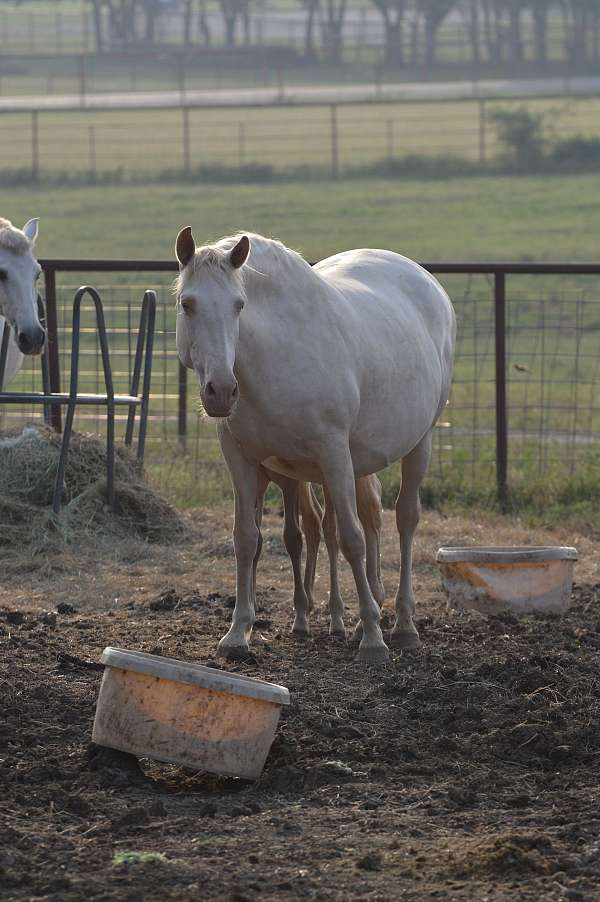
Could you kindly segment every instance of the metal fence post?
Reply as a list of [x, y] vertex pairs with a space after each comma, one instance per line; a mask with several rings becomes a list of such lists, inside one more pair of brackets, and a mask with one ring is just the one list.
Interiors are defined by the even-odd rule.
[[178, 436], [181, 449], [185, 451], [186, 447], [187, 431], [187, 369], [179, 361], [178, 370]]
[[186, 106], [182, 106], [182, 129], [183, 151], [183, 166], [185, 175], [189, 175], [191, 163], [190, 152], [190, 138], [189, 115], [189, 108]]
[[[45, 290], [46, 324], [47, 333], [50, 391], [55, 392], [60, 392], [60, 367], [58, 341], [58, 328], [56, 282], [56, 273], [54, 268], [44, 268]], [[50, 418], [50, 423], [57, 433], [61, 433], [61, 413], [60, 404], [51, 405]]]
[[337, 104], [331, 104], [330, 109], [331, 144], [331, 174], [333, 178], [337, 179], [339, 175], [339, 156], [338, 133], [337, 110]]
[[508, 496], [507, 474], [508, 454], [506, 380], [506, 273], [496, 271], [494, 276], [495, 338], [495, 378], [496, 400], [496, 461], [497, 495], [501, 509], [506, 511]]
[[31, 127], [31, 159], [32, 179], [36, 182], [39, 176], [39, 131], [38, 114], [37, 110], [32, 112]]
[[486, 120], [485, 101], [480, 99], [478, 104], [479, 112], [479, 162], [482, 166], [485, 165], [487, 156], [486, 149]]

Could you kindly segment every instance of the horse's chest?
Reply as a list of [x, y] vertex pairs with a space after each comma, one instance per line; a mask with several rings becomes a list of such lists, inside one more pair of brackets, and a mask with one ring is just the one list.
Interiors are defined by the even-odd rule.
[[237, 411], [229, 423], [229, 428], [243, 449], [246, 456], [261, 461], [268, 457], [274, 456], [290, 461], [309, 460], [312, 455], [311, 447], [312, 443], [308, 437], [315, 434], [311, 428], [306, 429], [306, 421], [301, 415], [290, 418], [277, 418], [250, 407]]

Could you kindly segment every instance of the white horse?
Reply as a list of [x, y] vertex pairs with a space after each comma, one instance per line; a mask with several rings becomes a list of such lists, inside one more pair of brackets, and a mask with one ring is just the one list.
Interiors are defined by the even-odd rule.
[[[14, 333], [10, 329], [9, 334], [3, 380], [0, 373], [0, 390], [4, 390], [13, 380], [21, 369], [24, 361], [24, 356], [20, 351], [15, 340]], [[0, 316], [0, 345], [4, 335], [5, 326], [7, 326], [7, 322], [3, 316]]]
[[[39, 219], [35, 218], [28, 221], [22, 229], [15, 228], [10, 221], [0, 218], [0, 315], [6, 319], [10, 325], [18, 350], [23, 354], [28, 355], [41, 353], [45, 339], [45, 333], [40, 323], [38, 313], [36, 282], [41, 272], [41, 268], [34, 256], [33, 251], [38, 232]], [[21, 362], [14, 352], [9, 350], [11, 370]]]
[[385, 250], [354, 250], [328, 258], [313, 267], [284, 245], [256, 235], [237, 235], [197, 249], [189, 226], [177, 236], [176, 253], [181, 269], [178, 284], [177, 348], [181, 362], [196, 372], [206, 413], [217, 418], [221, 447], [232, 478], [235, 500], [236, 602], [231, 627], [219, 644], [219, 653], [230, 656], [247, 650], [255, 615], [253, 564], [260, 539], [255, 515], [260, 466], [298, 480], [322, 483], [329, 494], [336, 514], [341, 549], [351, 566], [357, 589], [362, 632], [357, 660], [368, 662], [387, 660], [389, 653], [380, 628], [380, 612], [365, 573], [365, 542], [357, 512], [356, 477], [372, 474], [396, 460], [402, 460], [402, 485], [395, 508], [401, 551], [401, 572], [391, 641], [406, 649], [421, 644], [413, 620], [415, 605], [411, 578], [413, 537], [419, 517], [418, 490], [429, 461], [433, 426], [445, 405], [450, 390], [456, 320], [450, 299], [437, 281], [414, 262]]

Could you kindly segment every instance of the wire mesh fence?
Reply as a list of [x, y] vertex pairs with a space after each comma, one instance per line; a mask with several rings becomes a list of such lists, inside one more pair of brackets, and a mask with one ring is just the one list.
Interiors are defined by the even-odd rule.
[[[435, 429], [433, 458], [425, 489], [434, 497], [476, 498], [492, 501], [498, 492], [499, 454], [497, 383], [500, 372], [506, 387], [508, 493], [559, 492], [576, 483], [584, 493], [600, 483], [600, 264], [585, 275], [580, 270], [545, 275], [541, 264], [534, 274], [521, 274], [517, 264], [506, 280], [504, 369], [499, 369], [497, 333], [498, 279], [505, 279], [500, 265], [479, 266], [437, 264], [438, 275], [453, 299], [458, 321], [454, 379], [449, 402]], [[213, 422], [200, 416], [194, 375], [189, 373], [188, 385], [182, 382], [175, 346], [175, 307], [171, 291], [172, 267], [162, 273], [85, 272], [85, 280], [98, 287], [105, 307], [116, 391], [126, 392], [130, 382], [138, 318], [144, 288], [156, 288], [159, 298], [146, 458], [147, 471], [152, 481], [178, 505], [211, 504], [229, 495], [229, 480], [221, 458]], [[65, 387], [69, 373], [71, 299], [81, 279], [57, 271], [58, 338], [61, 382]], [[100, 392], [103, 382], [92, 309], [83, 315], [80, 391]], [[17, 428], [42, 417], [41, 409], [10, 406], [2, 410], [3, 428]], [[77, 411], [75, 428], [87, 432], [104, 432], [102, 409], [84, 408]], [[24, 390], [40, 387], [39, 362], [30, 358], [10, 388]], [[126, 415], [117, 413], [117, 434], [123, 436]], [[397, 467], [386, 476], [390, 493], [397, 481]]]
[[0, 176], [6, 179], [100, 182], [104, 180], [141, 181], [163, 181], [184, 176], [213, 177], [222, 171], [245, 178], [321, 175], [340, 176], [390, 170], [398, 162], [431, 160], [434, 172], [444, 173], [452, 160], [455, 164], [489, 166], [500, 165], [509, 151], [499, 138], [495, 115], [500, 111], [525, 111], [547, 124], [548, 136], [554, 142], [568, 138], [600, 140], [600, 97], [572, 98], [561, 97], [525, 100], [484, 100], [399, 102], [225, 107], [173, 106], [169, 109], [91, 110], [4, 112], [5, 122], [11, 126], [0, 130]]

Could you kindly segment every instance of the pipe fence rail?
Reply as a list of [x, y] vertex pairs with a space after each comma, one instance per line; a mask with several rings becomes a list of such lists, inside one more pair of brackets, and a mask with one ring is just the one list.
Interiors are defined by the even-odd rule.
[[[427, 482], [438, 489], [450, 484], [467, 494], [477, 491], [506, 507], [513, 489], [553, 479], [563, 481], [587, 477], [600, 478], [600, 263], [504, 263], [426, 262], [421, 264], [443, 282], [454, 303], [459, 324], [454, 379], [449, 403], [436, 428], [433, 459]], [[116, 391], [127, 391], [135, 364], [135, 332], [140, 293], [151, 287], [158, 295], [153, 375], [149, 409], [146, 463], [151, 478], [174, 501], [184, 504], [215, 501], [230, 490], [212, 423], [198, 413], [194, 376], [179, 364], [175, 347], [175, 308], [171, 287], [177, 268], [176, 261], [43, 259], [49, 350], [50, 389], [58, 393], [69, 377], [70, 317], [73, 296], [81, 281], [94, 285], [103, 299]], [[80, 391], [95, 392], [102, 383], [101, 359], [93, 322], [82, 317], [81, 335]], [[38, 410], [0, 407], [5, 426], [18, 427], [40, 415]], [[76, 412], [75, 429], [102, 433], [103, 420], [90, 408]], [[29, 362], [9, 389], [34, 390], [39, 371]], [[124, 434], [127, 418], [116, 413], [116, 431]], [[53, 427], [61, 430], [60, 410], [53, 408]]]

